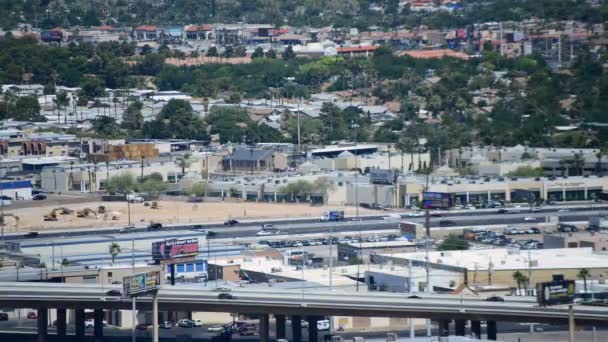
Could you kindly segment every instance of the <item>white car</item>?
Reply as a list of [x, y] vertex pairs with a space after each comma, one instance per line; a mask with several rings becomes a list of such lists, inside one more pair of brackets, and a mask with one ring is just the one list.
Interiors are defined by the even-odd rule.
[[330, 321], [328, 320], [321, 320], [317, 321], [317, 330], [320, 331], [329, 330], [330, 326]]
[[256, 232], [256, 236], [268, 236], [273, 235], [273, 233], [269, 231], [263, 230]]
[[[90, 328], [94, 327], [94, 319], [87, 319], [89, 320], [85, 320], [85, 328]], [[107, 323], [104, 319], [103, 322], [103, 326], [107, 326]]]
[[202, 320], [196, 319], [192, 320], [192, 323], [193, 321], [195, 327], [202, 327], [203, 323]]
[[534, 217], [526, 217], [525, 216], [524, 221], [536, 221], [536, 218]]
[[221, 332], [225, 329], [224, 328], [223, 326], [210, 326], [212, 327], [208, 327], [207, 331], [209, 332], [216, 333]]
[[414, 212], [410, 212], [405, 214], [405, 216], [410, 217], [420, 217], [424, 216], [424, 213], [420, 211], [416, 211]]

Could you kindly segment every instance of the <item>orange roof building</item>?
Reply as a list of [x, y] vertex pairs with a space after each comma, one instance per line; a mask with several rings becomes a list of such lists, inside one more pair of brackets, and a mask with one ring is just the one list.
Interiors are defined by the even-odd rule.
[[455, 51], [448, 49], [437, 49], [435, 50], [417, 50], [403, 51], [398, 54], [400, 56], [409, 56], [413, 58], [420, 59], [440, 59], [446, 57], [450, 57], [465, 60], [469, 59], [469, 55], [464, 53]]

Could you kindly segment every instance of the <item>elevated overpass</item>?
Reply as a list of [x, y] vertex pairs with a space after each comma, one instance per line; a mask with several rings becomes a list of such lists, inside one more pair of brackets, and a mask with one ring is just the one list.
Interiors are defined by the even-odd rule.
[[[311, 291], [307, 292], [273, 289], [264, 290], [256, 289], [232, 291], [232, 299], [219, 299], [216, 291], [199, 288], [174, 288], [164, 286], [158, 293], [159, 311], [231, 312], [260, 315], [260, 336], [262, 341], [268, 341], [269, 318], [272, 314], [277, 320], [277, 336], [284, 335], [286, 317], [291, 315], [296, 342], [299, 322], [302, 317], [309, 319], [309, 336], [316, 336], [316, 321], [326, 316], [400, 317], [405, 318], [428, 318], [439, 322], [440, 332], [449, 329], [449, 321], [456, 320], [456, 334], [464, 333], [465, 322], [470, 320], [474, 329], [480, 321], [488, 321], [488, 338], [496, 337], [496, 321], [539, 322], [554, 324], [566, 324], [571, 316], [568, 306], [539, 307], [531, 298], [506, 297], [504, 302], [492, 302], [482, 299], [443, 295], [418, 294], [420, 298], [408, 298], [407, 294], [330, 292], [326, 291]], [[0, 307], [19, 308], [36, 308], [41, 312], [46, 312], [50, 309], [58, 309], [58, 331], [65, 330], [65, 309], [76, 310], [76, 333], [84, 332], [84, 328], [79, 328], [84, 322], [84, 309], [93, 309], [97, 320], [101, 322], [103, 310], [131, 310], [131, 300], [107, 295], [108, 290], [119, 290], [121, 288], [98, 285], [38, 283], [0, 283]], [[583, 306], [574, 306], [573, 318], [580, 324], [602, 326], [608, 324], [608, 308]], [[138, 310], [152, 310], [152, 299], [149, 297], [138, 298]], [[46, 335], [45, 321], [39, 324], [39, 335]], [[95, 330], [95, 335], [103, 336], [102, 324]], [[47, 314], [39, 314], [39, 320], [44, 320]]]

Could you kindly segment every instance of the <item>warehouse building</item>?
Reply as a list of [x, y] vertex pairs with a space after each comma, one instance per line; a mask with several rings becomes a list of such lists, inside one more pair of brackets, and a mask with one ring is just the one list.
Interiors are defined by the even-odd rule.
[[[554, 274], [561, 274], [567, 279], [577, 279], [577, 274], [584, 268], [590, 271], [590, 279], [606, 279], [608, 275], [608, 255], [604, 253], [598, 253], [587, 247], [586, 248], [544, 249], [536, 250], [498, 249], [453, 251], [435, 251], [429, 252], [429, 263], [432, 275], [433, 270], [441, 270], [456, 271], [461, 273], [465, 282], [471, 286], [509, 286], [513, 288], [518, 287], [513, 275], [517, 270], [530, 278], [533, 286], [537, 283], [551, 281]], [[411, 261], [414, 266], [426, 267], [426, 252], [417, 252], [416, 253], [384, 255], [375, 257], [382, 262], [390, 262], [400, 265], [406, 265]]]

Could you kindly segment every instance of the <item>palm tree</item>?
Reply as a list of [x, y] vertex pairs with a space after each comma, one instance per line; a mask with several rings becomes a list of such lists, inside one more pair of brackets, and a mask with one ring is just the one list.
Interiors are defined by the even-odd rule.
[[518, 290], [518, 294], [521, 294], [522, 285], [525, 283], [526, 279], [525, 275], [521, 272], [519, 271], [515, 271], [512, 276], [513, 278], [517, 283]]
[[189, 160], [191, 154], [187, 153], [182, 157], [177, 160], [178, 167], [179, 166], [181, 169], [182, 173], [182, 177], [184, 177], [185, 173], [185, 169], [189, 167], [191, 164]]
[[109, 252], [112, 258], [112, 263], [116, 262], [115, 261], [116, 256], [120, 253], [121, 253], [121, 248], [119, 244], [115, 242], [112, 242], [109, 246]]
[[582, 269], [581, 269], [577, 275], [577, 277], [583, 279], [584, 285], [584, 292], [587, 293], [587, 279], [590, 275], [590, 273], [588, 269], [584, 268]]

